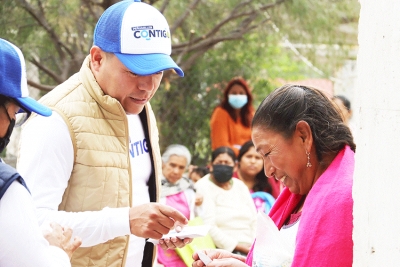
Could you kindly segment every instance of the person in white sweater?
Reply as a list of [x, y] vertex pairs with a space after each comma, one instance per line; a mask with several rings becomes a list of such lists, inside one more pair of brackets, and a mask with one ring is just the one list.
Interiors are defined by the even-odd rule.
[[210, 225], [210, 234], [217, 248], [244, 255], [248, 253], [255, 236], [256, 224], [256, 208], [245, 184], [238, 179], [232, 179], [234, 169], [236, 166], [236, 157], [232, 149], [228, 147], [219, 147], [212, 152], [212, 160], [210, 168], [210, 173], [199, 180], [196, 184], [197, 191], [201, 193], [204, 197], [202, 207], [203, 212], [202, 216], [205, 224]]

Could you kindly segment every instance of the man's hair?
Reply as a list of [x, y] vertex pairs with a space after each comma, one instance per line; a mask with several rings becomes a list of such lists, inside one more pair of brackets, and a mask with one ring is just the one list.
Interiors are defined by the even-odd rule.
[[191, 161], [191, 154], [188, 149], [184, 146], [179, 144], [173, 144], [169, 146], [168, 146], [162, 156], [162, 161], [166, 164], [169, 160], [171, 156], [177, 156], [186, 158], [186, 167], [188, 167]]
[[259, 127], [274, 131], [281, 134], [286, 138], [290, 138], [293, 134], [299, 121], [305, 121], [310, 125], [318, 159], [320, 162], [324, 155], [334, 152], [335, 153], [339, 152], [345, 145], [349, 145], [354, 152], [356, 148], [350, 129], [343, 123], [341, 116], [329, 98], [320, 91], [310, 87], [295, 85], [286, 85], [279, 88], [274, 91], [264, 99], [258, 108], [253, 119], [252, 127]]

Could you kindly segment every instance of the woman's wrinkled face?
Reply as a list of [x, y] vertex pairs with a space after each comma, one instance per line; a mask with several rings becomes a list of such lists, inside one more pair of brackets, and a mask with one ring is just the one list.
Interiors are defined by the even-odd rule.
[[256, 150], [264, 160], [264, 168], [266, 176], [270, 178], [274, 178], [282, 182], [292, 193], [299, 194], [307, 194], [312, 186], [312, 181], [310, 182], [306, 175], [306, 170], [307, 158], [303, 140], [295, 134], [290, 138], [286, 140], [282, 134], [270, 130], [259, 127], [253, 127], [252, 132], [252, 139], [255, 146]]
[[187, 161], [185, 157], [174, 155], [172, 155], [166, 163], [163, 163], [162, 167], [162, 171], [164, 176], [169, 182], [174, 184], [175, 183], [180, 180], [186, 168]]
[[255, 147], [250, 147], [250, 149], [245, 153], [243, 155], [239, 163], [239, 169], [241, 173], [250, 176], [254, 176], [254, 177], [262, 170], [263, 166], [263, 159], [260, 154], [256, 151]]

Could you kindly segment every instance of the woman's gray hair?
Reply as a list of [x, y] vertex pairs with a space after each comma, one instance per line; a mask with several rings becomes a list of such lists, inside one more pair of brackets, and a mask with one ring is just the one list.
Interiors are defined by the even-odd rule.
[[167, 163], [169, 161], [170, 157], [176, 155], [174, 156], [185, 157], [186, 159], [186, 167], [188, 167], [191, 161], [191, 154], [187, 148], [187, 147], [184, 146], [179, 144], [173, 144], [169, 146], [168, 146], [165, 151], [162, 155], [162, 159], [163, 163]]

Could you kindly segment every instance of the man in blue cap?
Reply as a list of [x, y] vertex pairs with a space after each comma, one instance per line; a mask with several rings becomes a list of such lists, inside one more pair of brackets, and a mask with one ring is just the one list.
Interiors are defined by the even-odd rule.
[[[32, 198], [23, 178], [14, 169], [1, 161], [0, 169], [0, 266], [4, 267], [31, 266], [70, 266], [69, 258], [81, 242], [77, 237], [71, 244], [72, 229], [64, 228], [57, 224], [51, 224], [52, 231], [47, 233], [45, 239], [38, 225]], [[14, 127], [22, 124], [31, 112], [44, 116], [50, 116], [52, 111], [29, 97], [27, 83], [24, 58], [19, 48], [4, 39], [0, 39], [0, 153], [4, 150], [9, 142]], [[16, 114], [22, 112], [19, 117], [21, 121], [16, 119]]]
[[[97, 23], [94, 33], [94, 43], [79, 72], [43, 97], [40, 101], [53, 109], [53, 115], [47, 118], [36, 116], [28, 121], [22, 132], [18, 168], [30, 187], [38, 212], [39, 220], [50, 219], [69, 226], [82, 238], [82, 246], [72, 256], [72, 266], [151, 266], [156, 258], [153, 244], [146, 242], [146, 238], [159, 239], [177, 224], [184, 225], [188, 220], [175, 209], [158, 203], [162, 162], [159, 149], [156, 121], [149, 102], [159, 87], [164, 71], [171, 69], [183, 77], [183, 72], [171, 58], [171, 38], [167, 21], [159, 11], [150, 5], [136, 1], [128, 0], [116, 3], [105, 11]], [[191, 240], [171, 238], [160, 241], [164, 249], [180, 247]]]

